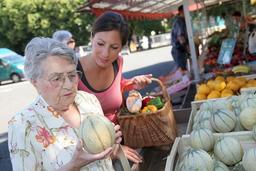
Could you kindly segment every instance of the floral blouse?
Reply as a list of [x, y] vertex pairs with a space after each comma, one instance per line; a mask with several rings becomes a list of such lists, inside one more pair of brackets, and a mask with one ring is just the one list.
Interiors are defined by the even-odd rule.
[[[75, 150], [78, 139], [78, 130], [71, 127], [67, 124], [63, 118], [55, 114], [49, 107], [42, 97], [38, 96], [34, 102], [22, 111], [18, 113], [9, 121], [8, 140], [9, 149], [12, 165], [14, 171], [52, 171], [57, 169], [68, 163], [70, 161]], [[75, 102], [81, 115], [81, 121], [84, 119], [86, 114], [93, 113], [103, 115], [103, 113], [99, 102], [94, 95], [79, 91], [78, 92], [75, 98]], [[112, 160], [108, 158], [103, 160], [98, 160], [80, 169], [84, 171], [113, 171]]]

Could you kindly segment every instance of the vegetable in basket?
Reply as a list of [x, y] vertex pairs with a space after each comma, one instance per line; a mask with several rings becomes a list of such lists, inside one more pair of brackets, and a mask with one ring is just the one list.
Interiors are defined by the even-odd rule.
[[142, 107], [143, 107], [147, 106], [150, 100], [154, 98], [153, 96], [146, 96], [144, 97], [143, 98], [142, 103]]
[[134, 113], [135, 113], [139, 112], [142, 106], [142, 97], [140, 93], [137, 91], [133, 90], [131, 91], [130, 91], [128, 96], [126, 100], [126, 106], [129, 112]]
[[156, 112], [158, 110], [156, 106], [154, 105], [148, 105], [144, 107], [141, 111], [141, 113], [145, 113]]
[[158, 97], [160, 96], [156, 97], [150, 100], [147, 104], [149, 105], [153, 105], [157, 107], [157, 109], [161, 109], [164, 105], [164, 103], [160, 97]]

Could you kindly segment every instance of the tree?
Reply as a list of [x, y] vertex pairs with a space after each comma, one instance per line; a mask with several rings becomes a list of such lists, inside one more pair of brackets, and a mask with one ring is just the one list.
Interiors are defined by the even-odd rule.
[[78, 13], [76, 10], [80, 5], [84, 3], [84, 0], [47, 0], [49, 1], [41, 0], [0, 0], [0, 47], [6, 47], [18, 52], [23, 53], [25, 46], [33, 37], [38, 36], [47, 37], [51, 37], [53, 32], [60, 29], [65, 29], [70, 31], [74, 36], [78, 44], [84, 44], [88, 42], [90, 36], [89, 29], [94, 18], [87, 13]]

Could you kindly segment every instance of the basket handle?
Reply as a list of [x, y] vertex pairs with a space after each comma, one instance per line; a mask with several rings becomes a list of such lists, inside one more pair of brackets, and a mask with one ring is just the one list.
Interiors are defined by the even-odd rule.
[[170, 101], [170, 97], [168, 93], [166, 88], [162, 82], [162, 81], [156, 78], [151, 78], [151, 80], [157, 82], [160, 86], [162, 90], [163, 96], [166, 101]]
[[[161, 89], [163, 93], [163, 97], [165, 100], [170, 102], [170, 97], [168, 93], [166, 88], [162, 82], [162, 81], [156, 78], [150, 78], [152, 82], [153, 81], [157, 82], [160, 86]], [[125, 86], [130, 86], [134, 84], [135, 83], [130, 82]], [[123, 102], [126, 101], [124, 99], [124, 95], [123, 98]], [[122, 102], [122, 106], [124, 106], [124, 102], [123, 104]]]

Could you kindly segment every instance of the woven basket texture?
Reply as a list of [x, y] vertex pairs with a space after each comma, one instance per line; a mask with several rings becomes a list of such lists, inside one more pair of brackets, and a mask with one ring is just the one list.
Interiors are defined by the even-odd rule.
[[124, 144], [131, 147], [136, 148], [167, 145], [173, 143], [177, 135], [176, 123], [172, 109], [172, 106], [170, 102], [170, 97], [165, 87], [160, 80], [156, 79], [157, 78], [152, 78], [152, 82], [155, 81], [159, 84], [162, 90], [162, 97], [165, 103], [163, 107], [156, 112], [148, 113], [140, 113], [132, 114], [127, 111], [129, 110], [121, 110], [118, 116], [118, 120], [120, 125], [124, 140]]

